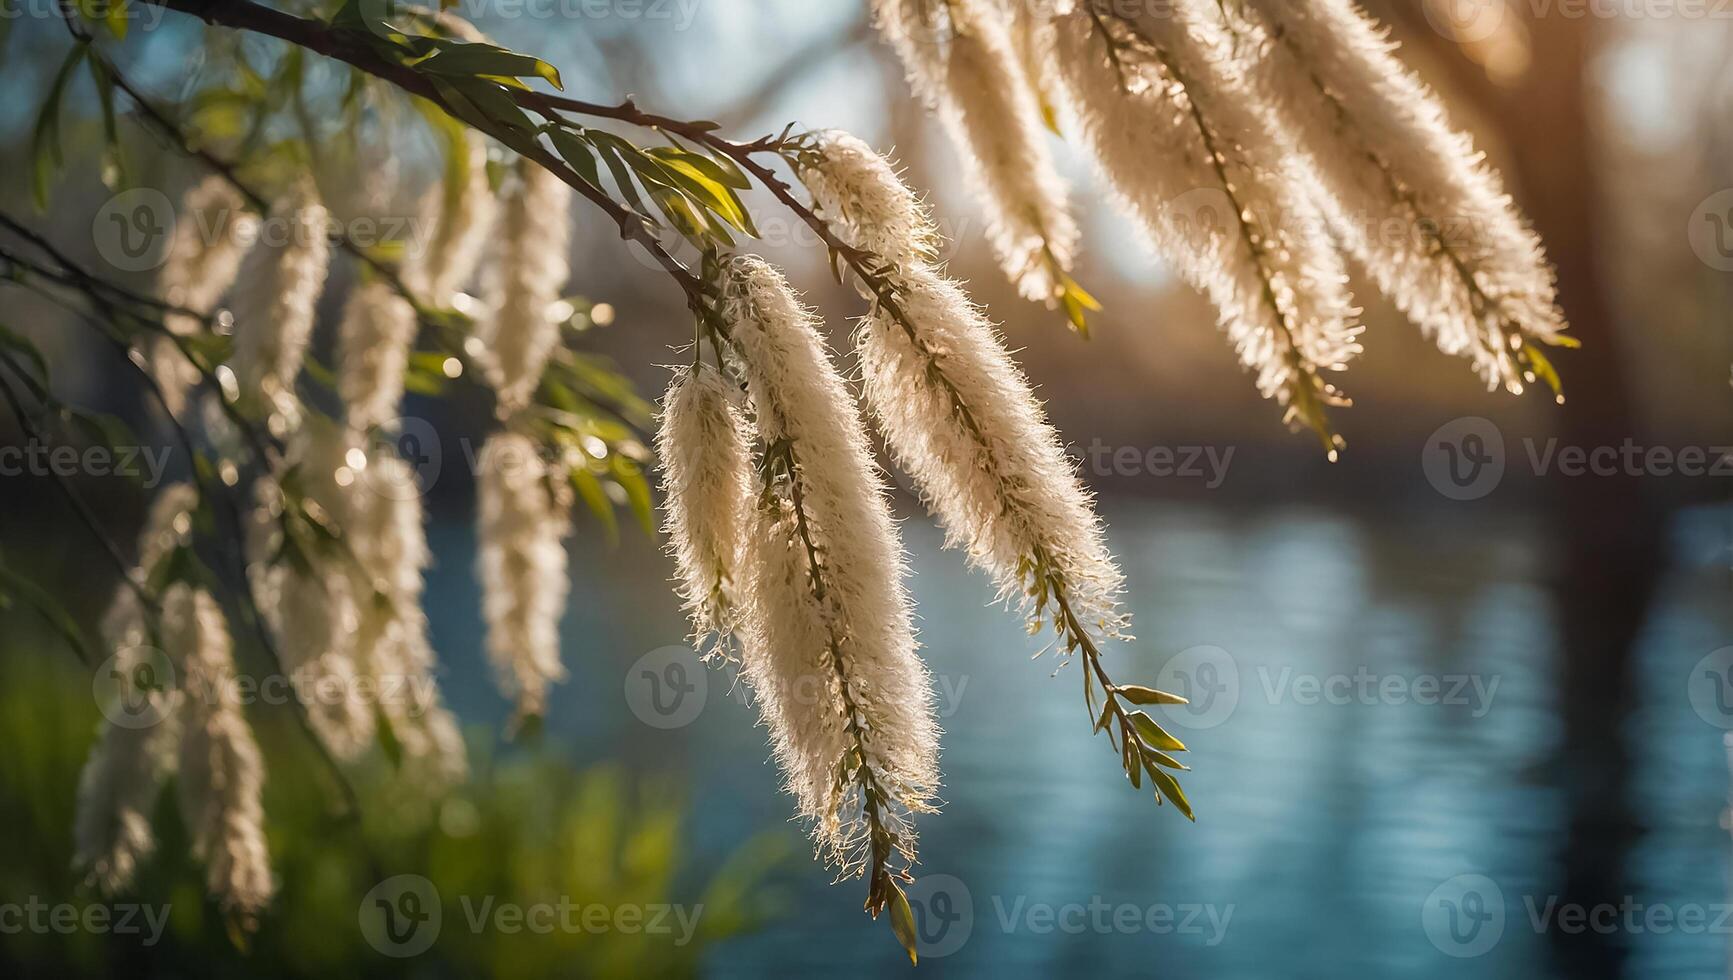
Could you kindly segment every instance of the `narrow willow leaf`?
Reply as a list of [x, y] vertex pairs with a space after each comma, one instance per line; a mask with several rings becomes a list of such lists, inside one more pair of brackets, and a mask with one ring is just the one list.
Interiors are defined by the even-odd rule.
[[1133, 703], [1140, 705], [1184, 705], [1190, 703], [1186, 698], [1156, 689], [1135, 685], [1116, 685], [1115, 691]]
[[643, 473], [633, 461], [618, 453], [613, 453], [611, 464], [616, 481], [626, 493], [629, 505], [639, 524], [647, 536], [654, 537], [656, 532], [656, 524], [651, 493]]
[[1186, 772], [1191, 771], [1189, 767], [1180, 763], [1172, 757], [1163, 752], [1145, 747], [1144, 755], [1146, 763]]
[[412, 65], [419, 71], [449, 76], [501, 76], [513, 78], [535, 76], [545, 78], [558, 89], [564, 89], [559, 73], [552, 65], [538, 58], [484, 43], [441, 41], [435, 54]]
[[32, 152], [33, 191], [35, 202], [39, 210], [46, 210], [53, 176], [64, 161], [60, 144], [60, 106], [71, 75], [87, 54], [87, 46], [80, 42], [69, 52], [56, 73], [40, 109], [33, 129]]
[[1189, 801], [1176, 779], [1163, 770], [1156, 768], [1150, 768], [1150, 774], [1153, 782], [1158, 790], [1174, 803], [1177, 808], [1190, 820], [1195, 822], [1195, 816]]
[[471, 102], [480, 108], [495, 125], [483, 127], [484, 131], [490, 131], [499, 124], [523, 132], [534, 132], [537, 128], [533, 121], [497, 83], [471, 77], [453, 77], [450, 83], [468, 97]]
[[127, 184], [125, 164], [119, 136], [114, 103], [114, 82], [104, 63], [96, 58], [90, 58], [87, 64], [99, 101], [105, 142], [103, 171], [102, 175], [105, 185], [113, 191]]
[[893, 882], [888, 902], [890, 924], [896, 937], [907, 953], [912, 964], [918, 964], [916, 928], [912, 909], [902, 889]]
[[586, 135], [610, 171], [620, 195], [640, 214], [647, 215], [651, 212], [646, 208], [633, 177], [634, 171], [624, 152], [637, 150], [630, 144], [610, 134], [595, 130], [588, 130]]
[[618, 525], [612, 506], [597, 476], [584, 467], [575, 465], [571, 470], [570, 481], [582, 500], [591, 512], [603, 526], [610, 543], [618, 543]]
[[1149, 747], [1166, 751], [1186, 751], [1186, 746], [1179, 740], [1164, 730], [1145, 712], [1134, 712], [1130, 716], [1138, 735]]
[[599, 167], [592, 148], [588, 143], [569, 132], [562, 129], [554, 128], [549, 131], [550, 140], [559, 154], [583, 179], [597, 190], [601, 190]]

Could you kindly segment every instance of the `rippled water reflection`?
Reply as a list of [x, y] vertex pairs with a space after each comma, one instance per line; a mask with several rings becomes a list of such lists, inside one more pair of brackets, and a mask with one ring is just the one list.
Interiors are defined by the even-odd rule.
[[[923, 873], [940, 884], [920, 893], [929, 943], [925, 976], [1136, 974], [1168, 977], [1533, 976], [1550, 973], [1546, 936], [1534, 924], [1557, 885], [1554, 853], [1565, 827], [1554, 683], [1558, 631], [1540, 579], [1539, 544], [1516, 522], [1374, 524], [1323, 512], [1246, 513], [1166, 506], [1112, 509], [1113, 543], [1125, 561], [1140, 640], [1111, 654], [1118, 678], [1189, 686], [1196, 704], [1171, 710], [1170, 728], [1193, 745], [1187, 788], [1200, 818], [1195, 826], [1126, 785], [1105, 739], [1091, 739], [1076, 669], [1029, 657], [1039, 647], [922, 521], [906, 524], [927, 655], [939, 680], [945, 739], [945, 812], [922, 822]], [[1694, 712], [1687, 690], [1700, 659], [1733, 640], [1726, 592], [1726, 513], [1694, 513], [1677, 522], [1673, 567], [1642, 639], [1630, 735], [1640, 763], [1632, 783], [1646, 831], [1629, 858], [1638, 931], [1622, 926], [1634, 976], [1725, 974], [1728, 834], [1719, 826], [1729, 780], [1722, 731]], [[693, 847], [709, 862], [752, 833], [789, 826], [761, 731], [713, 673], [689, 724], [664, 730], [641, 722], [624, 693], [630, 664], [682, 635], [662, 565], [640, 545], [580, 560], [565, 653], [574, 675], [557, 702], [552, 732], [584, 758], [623, 758], [641, 771], [670, 774], [690, 788]], [[887, 930], [860, 916], [861, 887], [833, 887], [817, 867], [797, 862], [786, 876], [791, 916], [762, 934], [723, 947], [709, 966], [714, 976], [861, 975], [907, 968]], [[447, 662], [474, 662], [480, 634], [473, 609], [435, 601], [433, 611]], [[442, 528], [434, 593], [467, 594], [466, 530]], [[501, 712], [482, 685], [455, 686], [458, 706], [473, 718]]]

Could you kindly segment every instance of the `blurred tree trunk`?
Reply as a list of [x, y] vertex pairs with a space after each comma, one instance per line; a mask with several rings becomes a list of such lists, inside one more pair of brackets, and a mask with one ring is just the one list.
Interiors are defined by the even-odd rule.
[[[1559, 670], [1563, 737], [1555, 759], [1555, 779], [1567, 794], [1570, 826], [1561, 844], [1558, 888], [1561, 904], [1617, 904], [1626, 893], [1624, 861], [1638, 834], [1630, 780], [1633, 758], [1626, 738], [1634, 648], [1664, 567], [1661, 516], [1646, 497], [1639, 476], [1575, 479], [1545, 479], [1552, 520], [1552, 582], [1562, 635]], [[1531, 66], [1506, 86], [1496, 85], [1452, 43], [1430, 28], [1416, 0], [1387, 4], [1408, 29], [1404, 39], [1437, 49], [1439, 66], [1452, 73], [1440, 86], [1468, 99], [1510, 154], [1509, 183], [1540, 234], [1557, 269], [1560, 299], [1582, 349], [1558, 357], [1568, 398], [1555, 417], [1561, 445], [1612, 446], [1640, 435], [1629, 371], [1600, 269], [1606, 210], [1597, 167], [1587, 81], [1598, 34], [1607, 27], [1596, 17], [1530, 18]], [[1625, 952], [1617, 936], [1551, 933], [1565, 975], [1580, 977], [1620, 976]]]

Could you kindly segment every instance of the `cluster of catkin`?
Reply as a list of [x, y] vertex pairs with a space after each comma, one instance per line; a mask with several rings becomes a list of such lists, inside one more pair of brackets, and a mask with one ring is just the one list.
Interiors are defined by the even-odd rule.
[[960, 149], [1004, 270], [1028, 297], [1051, 300], [1062, 290], [1076, 253], [1077, 232], [1042, 129], [1043, 115], [1055, 102], [1124, 211], [1134, 216], [1161, 257], [1216, 306], [1224, 329], [1263, 394], [1285, 405], [1288, 420], [1326, 432], [1325, 408], [1347, 402], [1327, 379], [1359, 353], [1359, 328], [1342, 255], [1352, 256], [1382, 292], [1446, 352], [1468, 357], [1487, 384], [1515, 391], [1552, 372], [1538, 345], [1567, 343], [1551, 269], [1537, 238], [1466, 136], [1450, 126], [1440, 101], [1395, 57], [1384, 33], [1350, 0], [1194, 0], [1130, 5], [1104, 0], [874, 0], [875, 21]]
[[[255, 505], [246, 516], [247, 582], [294, 696], [318, 738], [338, 759], [355, 760], [388, 734], [406, 771], [432, 785], [449, 785], [467, 774], [466, 749], [455, 717], [441, 702], [423, 597], [428, 548], [418, 472], [396, 442], [410, 356], [422, 321], [416, 305], [478, 309], [470, 353], [497, 398], [502, 426], [478, 456], [480, 561], [490, 656], [522, 715], [542, 713], [548, 684], [561, 676], [556, 628], [568, 593], [563, 539], [571, 506], [563, 472], [517, 427], [560, 340], [556, 306], [566, 279], [570, 227], [569, 190], [541, 167], [520, 162], [497, 197], [487, 175], [487, 146], [474, 134], [456, 150], [463, 180], [426, 191], [417, 224], [429, 237], [411, 247], [400, 278], [413, 300], [384, 278], [363, 277], [346, 298], [336, 332], [336, 385], [343, 411], [335, 418], [306, 409], [298, 391], [331, 258], [329, 217], [310, 178], [292, 184], [268, 216], [250, 215], [245, 198], [223, 179], [213, 177], [190, 189], [158, 289], [167, 303], [203, 318], [230, 296], [218, 328], [233, 327], [233, 350], [201, 408], [207, 424], [223, 421], [219, 398], [283, 445], [254, 486]], [[124, 693], [161, 718], [150, 726], [107, 725], [82, 775], [77, 831], [78, 860], [105, 891], [124, 890], [154, 846], [149, 814], [164, 781], [178, 772], [182, 807], [198, 854], [208, 863], [211, 892], [248, 922], [270, 901], [273, 885], [262, 830], [262, 762], [238, 702], [224, 613], [205, 591], [176, 583], [152, 601], [144, 590], [188, 538], [199, 492], [188, 484], [163, 493], [145, 529], [135, 587], [123, 587], [104, 626], [122, 676], [159, 644], [180, 683]], [[144, 354], [170, 413], [183, 422], [199, 375], [181, 342], [202, 328], [195, 318], [179, 313]], [[457, 295], [478, 273], [482, 283], [479, 308]], [[269, 237], [253, 233], [263, 217], [278, 224]], [[234, 435], [226, 422], [210, 438]]]
[[698, 642], [721, 636], [724, 650], [738, 648], [741, 670], [766, 722], [786, 786], [811, 824], [820, 852], [846, 876], [869, 872], [879, 894], [896, 858], [914, 860], [913, 814], [932, 811], [937, 783], [938, 732], [927, 671], [917, 652], [910, 602], [901, 582], [904, 557], [864, 426], [811, 310], [804, 306], [780, 272], [756, 256], [738, 256], [722, 266], [715, 338], [718, 364], [695, 360], [675, 374], [664, 403], [658, 442], [667, 499], [667, 528]]
[[269, 902], [275, 890], [263, 828], [262, 793], [264, 774], [262, 759], [238, 697], [231, 640], [222, 609], [206, 590], [178, 580], [164, 590], [152, 610], [140, 593], [145, 584], [169, 576], [167, 567], [189, 542], [199, 493], [189, 484], [176, 484], [161, 491], [145, 523], [131, 584], [123, 584], [102, 623], [103, 639], [116, 652], [110, 661], [112, 700], [103, 706], [106, 719], [81, 776], [74, 836], [76, 861], [105, 895], [127, 890], [157, 846], [150, 819], [167, 779], [177, 777], [179, 803], [195, 855], [206, 864], [208, 891], [237, 923], [252, 923]]
[[[937, 781], [937, 732], [927, 668], [919, 657], [903, 577], [903, 554], [856, 401], [840, 377], [816, 321], [777, 270], [755, 256], [724, 262], [712, 339], [718, 357], [678, 370], [664, 400], [658, 439], [671, 548], [697, 642], [736, 656], [766, 722], [785, 781], [825, 856], [849, 874], [871, 872], [870, 910], [883, 906], [887, 860], [915, 858], [911, 816], [932, 810]], [[1041, 407], [989, 321], [936, 262], [938, 231], [889, 162], [856, 138], [834, 130], [811, 136], [798, 176], [852, 247], [872, 252], [884, 265], [873, 307], [854, 334], [866, 405], [883, 437], [949, 535], [1008, 597], [1058, 590], [1084, 630], [1099, 638], [1121, 635], [1120, 580], [1092, 506]], [[1029, 604], [1033, 629], [1045, 614]]]

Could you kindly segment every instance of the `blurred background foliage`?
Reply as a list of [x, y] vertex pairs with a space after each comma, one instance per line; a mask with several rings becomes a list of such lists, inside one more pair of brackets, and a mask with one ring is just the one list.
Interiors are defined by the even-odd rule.
[[[256, 935], [234, 934], [205, 892], [203, 865], [192, 859], [170, 786], [156, 811], [159, 846], [133, 890], [110, 903], [168, 909], [167, 927], [156, 945], [133, 935], [22, 929], [0, 941], [0, 966], [11, 976], [405, 976], [405, 962], [382, 957], [357, 926], [358, 897], [397, 873], [424, 876], [442, 898], [442, 918], [433, 947], [413, 960], [414, 976], [691, 976], [710, 951], [789, 912], [775, 880], [792, 855], [789, 835], [768, 833], [743, 841], [718, 862], [694, 862], [683, 843], [691, 813], [686, 794], [669, 779], [630, 773], [615, 765], [581, 766], [554, 745], [536, 744], [495, 756], [485, 731], [472, 732], [471, 780], [436, 800], [380, 760], [353, 773], [362, 823], [334, 816], [332, 788], [285, 709], [252, 712], [270, 768], [264, 808], [280, 899]], [[77, 779], [100, 720], [84, 669], [69, 656], [41, 657], [59, 642], [45, 632], [8, 631], [0, 668], [0, 821], [13, 841], [0, 868], [0, 895], [81, 906], [100, 901], [73, 869], [70, 836]], [[472, 919], [504, 905], [562, 902], [615, 908], [680, 904], [695, 928], [687, 942], [681, 928], [656, 936], [607, 928], [537, 934], [471, 926]]]

